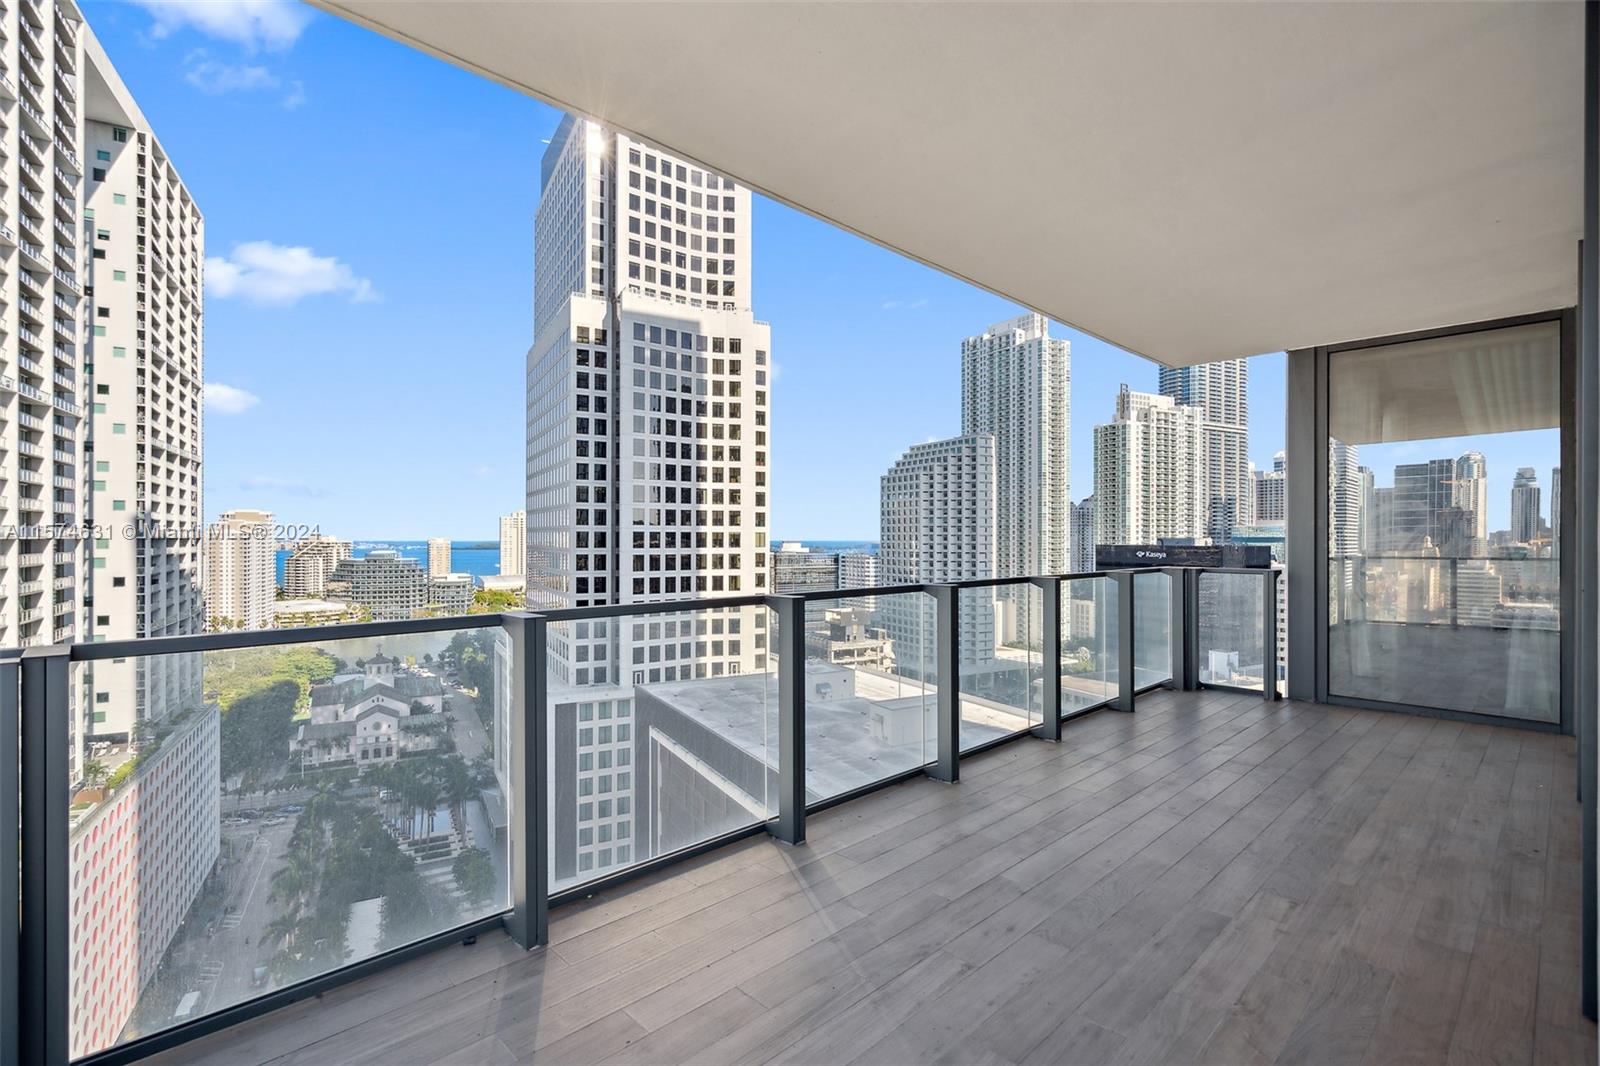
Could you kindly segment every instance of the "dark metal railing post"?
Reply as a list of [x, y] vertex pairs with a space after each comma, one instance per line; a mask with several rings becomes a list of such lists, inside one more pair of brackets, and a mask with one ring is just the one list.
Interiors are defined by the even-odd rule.
[[1128, 712], [1134, 711], [1136, 683], [1135, 675], [1134, 604], [1134, 573], [1130, 571], [1117, 571], [1112, 574], [1117, 589], [1119, 677], [1119, 691], [1115, 705], [1118, 710]]
[[[16, 653], [7, 653], [0, 661], [0, 854], [16, 855], [20, 844], [18, 799], [20, 795], [20, 668]], [[7, 873], [0, 876], [0, 912], [5, 915], [5, 932], [0, 938], [0, 1064], [8, 1065], [22, 1061], [20, 1040], [21, 1010], [19, 979], [19, 948], [21, 931], [17, 923], [20, 903], [19, 870], [8, 865]]]
[[1184, 685], [1185, 690], [1198, 690], [1200, 686], [1200, 635], [1199, 591], [1201, 572], [1198, 568], [1189, 568], [1184, 570], [1185, 580], [1185, 617], [1186, 623], [1185, 642], [1186, 648], [1185, 661], [1186, 669]]
[[1458, 594], [1459, 588], [1459, 560], [1451, 556], [1449, 560], [1450, 582], [1450, 623], [1452, 628], [1459, 628], [1459, 598]]
[[1189, 687], [1187, 680], [1189, 675], [1187, 630], [1192, 623], [1187, 612], [1186, 569], [1178, 567], [1168, 567], [1163, 571], [1168, 575], [1169, 583], [1170, 639], [1171, 679], [1168, 683], [1169, 688], [1184, 690]]
[[1269, 567], [1265, 572], [1263, 623], [1264, 657], [1263, 664], [1263, 696], [1267, 702], [1275, 701], [1278, 697], [1277, 618], [1277, 583], [1279, 579], [1278, 570]]
[[68, 849], [70, 793], [69, 658], [64, 646], [25, 649], [21, 658], [20, 800], [21, 934], [19, 963], [20, 1062], [48, 1066], [65, 1066], [70, 1056], [69, 1016], [70, 880]]
[[778, 719], [778, 818], [769, 824], [769, 832], [783, 842], [798, 845], [805, 841], [806, 787], [805, 714], [806, 662], [804, 611], [805, 601], [799, 596], [777, 595], [768, 598], [777, 617], [779, 714]]
[[1041, 655], [1041, 724], [1034, 734], [1051, 742], [1059, 742], [1061, 735], [1061, 684], [1062, 580], [1054, 577], [1036, 577], [1030, 580], [1039, 591], [1042, 600], [1041, 621], [1042, 626]]
[[959, 664], [959, 643], [961, 638], [959, 620], [959, 589], [953, 585], [935, 584], [924, 587], [934, 600], [936, 643], [936, 681], [938, 689], [936, 722], [937, 736], [937, 757], [928, 774], [939, 780], [953, 783], [959, 780], [959, 763], [961, 710]]
[[510, 714], [510, 774], [512, 791], [509, 817], [512, 909], [504, 921], [508, 934], [521, 948], [530, 949], [548, 944], [549, 875], [548, 818], [549, 795], [548, 770], [549, 709], [547, 703], [548, 655], [546, 620], [538, 615], [518, 612], [502, 615], [502, 623], [511, 641]]

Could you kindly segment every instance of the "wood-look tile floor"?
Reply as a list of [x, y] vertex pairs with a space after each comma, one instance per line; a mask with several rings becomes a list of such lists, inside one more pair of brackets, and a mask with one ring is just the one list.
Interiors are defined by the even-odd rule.
[[965, 761], [958, 786], [916, 779], [810, 818], [806, 847], [749, 839], [554, 913], [550, 948], [522, 954], [500, 933], [439, 952], [179, 1049], [163, 1061], [210, 1063], [1129, 1063], [1594, 1063], [1595, 1031], [1579, 1011], [1580, 845], [1573, 741], [1529, 732], [1224, 694], [1158, 692], [1140, 698], [1135, 715], [1105, 711], [1067, 725], [1061, 745], [1025, 739]]

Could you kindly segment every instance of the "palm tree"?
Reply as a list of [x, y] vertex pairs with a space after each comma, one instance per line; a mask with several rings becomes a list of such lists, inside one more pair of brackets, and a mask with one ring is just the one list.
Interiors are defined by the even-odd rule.
[[105, 784], [109, 777], [109, 771], [103, 762], [97, 759], [89, 761], [83, 768], [82, 776], [85, 787], [92, 789], [99, 789]]

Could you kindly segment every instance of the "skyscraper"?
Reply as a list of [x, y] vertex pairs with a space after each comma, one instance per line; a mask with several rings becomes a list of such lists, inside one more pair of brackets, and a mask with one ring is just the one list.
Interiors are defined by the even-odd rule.
[[1561, 504], [1561, 467], [1554, 467], [1551, 472], [1551, 492], [1549, 525], [1552, 557], [1560, 558]]
[[1077, 573], [1092, 572], [1095, 568], [1096, 525], [1095, 520], [1095, 496], [1091, 495], [1072, 505], [1071, 534], [1071, 572]]
[[1357, 447], [1330, 438], [1329, 449], [1329, 475], [1328, 479], [1330, 504], [1329, 521], [1330, 553], [1337, 557], [1349, 557], [1362, 553], [1363, 508], [1365, 493], [1365, 485]]
[[[529, 608], [641, 603], [767, 591], [770, 329], [752, 310], [750, 192], [722, 176], [590, 121], [567, 117], [557, 129], [541, 161], [534, 255], [534, 340], [527, 357], [526, 584]], [[632, 838], [633, 772], [625, 767], [633, 752], [627, 731], [576, 726], [579, 714], [627, 717], [638, 687], [768, 669], [765, 608], [729, 608], [613, 623], [598, 621], [556, 627], [550, 653], [553, 774], [599, 797], [582, 803], [560, 792], [552, 816], [553, 877], [561, 884], [647, 857], [651, 843]]]
[[[567, 118], [544, 154], [535, 254], [535, 344], [528, 357], [528, 522], [530, 607], [622, 603], [763, 591], [766, 581], [769, 330], [750, 311], [750, 192], [717, 175], [590, 122]], [[582, 683], [593, 682], [603, 667], [581, 668]]]
[[1218, 542], [1228, 540], [1235, 526], [1252, 524], [1254, 499], [1249, 471], [1248, 442], [1248, 371], [1245, 359], [1233, 359], [1185, 367], [1161, 367], [1159, 373], [1159, 393], [1172, 398], [1179, 404], [1200, 407], [1202, 414], [1205, 533]]
[[[847, 552], [839, 556], [839, 588], [844, 589], [866, 589], [881, 586], [878, 556], [867, 552]], [[871, 611], [876, 609], [877, 597], [873, 596], [847, 597], [841, 605], [848, 608], [859, 608]]]
[[1486, 547], [1488, 538], [1488, 484], [1486, 459], [1480, 451], [1468, 451], [1456, 460], [1454, 476], [1454, 505], [1471, 514], [1472, 537], [1476, 543], [1470, 554], [1481, 555]]
[[[84, 81], [76, 8], [20, 0], [15, 21], [5, 15], [10, 39], [0, 41], [0, 67], [6, 79], [0, 95], [15, 102], [0, 134], [0, 175], [8, 192], [0, 206], [0, 248], [8, 260], [1, 286], [5, 335], [0, 384], [8, 448], [0, 463], [7, 481], [8, 535], [0, 544], [0, 638], [10, 648], [64, 643], [88, 633], [78, 611], [88, 593], [86, 548], [77, 531], [91, 519], [85, 506], [91, 475], [84, 469], [86, 358], [79, 346], [90, 325], [82, 304], [84, 278], [80, 275], [83, 196], [82, 138]], [[83, 735], [74, 729], [74, 766]]]
[[1133, 392], [1124, 384], [1118, 396], [1114, 422], [1095, 427], [1095, 538], [1097, 544], [1151, 544], [1163, 538], [1202, 537], [1206, 535], [1205, 446], [1200, 408], [1177, 403], [1172, 397]]
[[451, 573], [451, 561], [452, 557], [451, 544], [449, 538], [428, 538], [427, 543], [427, 573], [430, 578], [443, 576]]
[[[962, 435], [989, 435], [994, 437], [996, 473], [995, 577], [1012, 577], [1065, 572], [1069, 564], [1070, 518], [1070, 351], [1068, 341], [1050, 338], [1045, 317], [1031, 313], [993, 326], [962, 341]], [[1005, 638], [1030, 645], [1041, 622], [1037, 597], [1018, 589], [997, 589]]]
[[[887, 585], [962, 581], [995, 576], [995, 443], [990, 435], [971, 435], [914, 445], [882, 476], [880, 491], [880, 579]], [[913, 677], [931, 677], [936, 657], [935, 617], [925, 596], [880, 598], [880, 612], [894, 647], [898, 672]], [[995, 645], [995, 605], [988, 597], [963, 596], [960, 601], [960, 662], [971, 665], [993, 660]]]
[[499, 572], [501, 576], [523, 576], [527, 571], [526, 511], [519, 510], [499, 518]]
[[1454, 506], [1456, 461], [1449, 459], [1434, 459], [1423, 462], [1396, 465], [1394, 469], [1392, 503], [1384, 552], [1405, 554], [1414, 553], [1425, 546], [1440, 549], [1447, 532], [1441, 523], [1447, 509]]
[[1530, 543], [1539, 537], [1541, 517], [1541, 490], [1537, 483], [1535, 469], [1523, 466], [1516, 471], [1511, 491], [1510, 522], [1511, 538], [1513, 542], [1523, 544]]
[[210, 628], [257, 629], [271, 627], [275, 597], [275, 542], [273, 538], [273, 515], [268, 511], [238, 509], [222, 513], [208, 528], [205, 561], [206, 618]]

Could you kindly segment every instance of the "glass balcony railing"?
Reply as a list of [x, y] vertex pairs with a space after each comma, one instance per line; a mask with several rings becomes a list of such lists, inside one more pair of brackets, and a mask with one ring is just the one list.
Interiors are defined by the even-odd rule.
[[[1270, 632], [1257, 602], [1272, 591], [1270, 572], [1162, 570], [820, 592], [92, 643], [0, 653], [0, 744], [20, 771], [19, 808], [0, 812], [0, 846], [19, 846], [21, 880], [0, 886], [0, 907], [20, 912], [23, 937], [0, 944], [0, 971], [21, 976], [0, 988], [21, 1061], [63, 1063], [110, 1051], [129, 1056], [178, 1045], [210, 1027], [317, 993], [410, 954], [502, 925], [524, 947], [546, 942], [548, 909], [717, 844], [758, 832], [801, 842], [807, 813], [916, 773], [956, 781], [962, 754], [1022, 736], [1060, 739], [1062, 720], [1101, 706], [1132, 710], [1135, 689], [1195, 680], [1243, 687], [1269, 656]], [[1244, 612], [1229, 629], [1207, 612]]]

